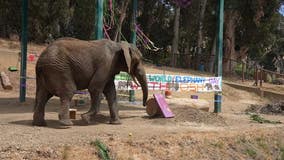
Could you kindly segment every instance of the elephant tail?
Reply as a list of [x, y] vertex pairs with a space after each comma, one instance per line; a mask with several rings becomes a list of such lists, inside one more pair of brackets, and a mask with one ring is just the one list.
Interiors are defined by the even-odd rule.
[[34, 112], [38, 103], [38, 100], [39, 96], [38, 95], [40, 91], [40, 86], [42, 85], [40, 81], [41, 81], [41, 75], [42, 77], [41, 72], [42, 72], [40, 68], [36, 67], [36, 94], [34, 108]]
[[41, 84], [40, 84], [43, 79], [42, 76], [43, 78], [42, 68], [38, 67], [36, 67], [36, 87], [37, 91], [38, 89]]

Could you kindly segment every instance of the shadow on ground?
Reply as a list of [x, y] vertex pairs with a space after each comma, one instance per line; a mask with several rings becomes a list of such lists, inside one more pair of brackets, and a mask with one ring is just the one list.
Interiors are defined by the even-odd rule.
[[[0, 114], [19, 113], [33, 113], [34, 102], [34, 98], [26, 98], [26, 102], [21, 103], [18, 98], [0, 98]], [[135, 104], [131, 103], [124, 103], [122, 104], [118, 102], [118, 106], [120, 111], [127, 110], [134, 110], [132, 111], [139, 110], [145, 110], [145, 106], [144, 108], [140, 103]], [[56, 112], [58, 111], [60, 106], [60, 102], [58, 98], [53, 98], [48, 101], [48, 102], [45, 108], [46, 112]], [[72, 101], [71, 108], [75, 108], [79, 111], [83, 112], [88, 110], [90, 106], [90, 102], [86, 102], [86, 105], [80, 106], [75, 106], [73, 102]], [[108, 111], [107, 101], [103, 100], [100, 107], [101, 111]]]
[[[103, 124], [107, 124], [111, 125], [113, 124], [109, 124], [110, 116], [102, 114], [98, 114], [91, 120], [93, 121], [89, 124], [86, 124], [82, 119], [81, 121], [80, 115], [77, 115], [77, 119], [75, 121], [74, 119], [72, 120], [73, 124], [73, 126], [87, 126], [94, 125]], [[72, 126], [61, 126], [58, 120], [47, 119], [46, 121], [47, 125], [48, 126], [44, 126], [44, 127], [56, 129], [64, 129], [72, 127]], [[33, 127], [32, 122], [32, 120], [21, 120], [17, 121], [13, 121], [8, 123], [13, 124], [26, 126], [30, 126]], [[120, 120], [127, 119], [140, 117], [138, 116], [120, 116]]]

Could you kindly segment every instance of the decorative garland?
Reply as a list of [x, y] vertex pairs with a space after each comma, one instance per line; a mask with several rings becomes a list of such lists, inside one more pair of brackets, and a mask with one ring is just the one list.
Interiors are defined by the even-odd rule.
[[[104, 12], [105, 10], [104, 17], [104, 27], [103, 25], [104, 37], [110, 39], [111, 39], [108, 32], [113, 28], [113, 26], [117, 25], [116, 22], [118, 21], [116, 17], [115, 16], [114, 12], [115, 0], [109, 0], [109, 2], [106, 2], [105, 0], [104, 7]], [[156, 47], [152, 41], [145, 35], [140, 27], [135, 24], [135, 26], [137, 37], [138, 42], [144, 46], [145, 48], [149, 50], [156, 51], [160, 50], [161, 48]], [[124, 40], [127, 40], [121, 32], [119, 34], [121, 35]]]
[[161, 48], [156, 47], [152, 41], [145, 35], [138, 25], [135, 24], [137, 37], [140, 42], [145, 48], [149, 50], [156, 51], [160, 50]]

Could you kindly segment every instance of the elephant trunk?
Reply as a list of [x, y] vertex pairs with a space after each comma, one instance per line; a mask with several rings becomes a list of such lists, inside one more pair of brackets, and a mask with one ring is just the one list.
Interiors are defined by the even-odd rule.
[[146, 106], [146, 102], [148, 97], [148, 86], [147, 82], [146, 75], [145, 71], [143, 67], [138, 67], [135, 73], [135, 76], [139, 83], [140, 83], [143, 93], [143, 106]]

